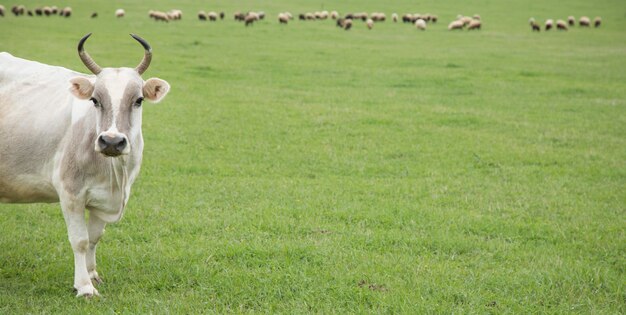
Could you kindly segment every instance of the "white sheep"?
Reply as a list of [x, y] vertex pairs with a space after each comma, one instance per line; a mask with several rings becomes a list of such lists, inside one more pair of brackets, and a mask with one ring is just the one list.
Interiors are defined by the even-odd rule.
[[65, 16], [63, 17], [69, 18], [71, 16], [72, 12], [72, 8], [70, 7], [66, 7], [59, 11], [60, 16]]
[[548, 19], [547, 21], [546, 19], [545, 26], [545, 30], [548, 31], [553, 28], [554, 23], [552, 19]]
[[176, 9], [171, 9], [167, 14], [169, 19], [170, 18], [176, 20], [181, 20], [182, 18], [182, 10]]
[[366, 21], [366, 24], [367, 28], [371, 30], [373, 28], [374, 24], [374, 20], [370, 18], [369, 17]]
[[125, 12], [124, 9], [117, 9], [115, 12], [115, 16], [118, 18], [124, 17], [125, 16]]
[[207, 17], [209, 21], [217, 21], [218, 17], [218, 13], [213, 11], [211, 11], [207, 13]]
[[582, 16], [579, 20], [579, 25], [582, 27], [589, 27], [591, 23], [589, 17], [585, 16]]
[[426, 21], [422, 19], [417, 19], [415, 22], [415, 27], [419, 30], [420, 30], [424, 31], [426, 28]]
[[381, 22], [386, 20], [386, 15], [383, 13], [377, 12], [370, 14], [371, 19], [376, 22]]
[[170, 19], [170, 16], [164, 12], [158, 11], [151, 11], [153, 10], [149, 11], [149, 16], [155, 20], [156, 21], [163, 21], [168, 23]]
[[567, 23], [563, 20], [559, 20], [561, 19], [557, 20], [556, 25], [557, 30], [563, 30], [567, 31], [568, 29]]
[[245, 25], [246, 26], [252, 25], [254, 22], [259, 20], [260, 18], [259, 14], [254, 12], [249, 12], [245, 17], [244, 19]]
[[352, 19], [345, 19], [341, 18], [337, 20], [337, 26], [339, 26], [343, 28], [345, 30], [350, 30], [353, 24]]
[[202, 21], [206, 21], [207, 20], [207, 16], [206, 12], [205, 12], [201, 10], [201, 11], [198, 12], [198, 19]]
[[278, 14], [278, 20], [280, 24], [288, 24], [289, 18], [289, 16], [285, 13], [282, 13]]
[[475, 20], [475, 19], [471, 21], [470, 22], [468, 25], [468, 30], [480, 30], [481, 28], [481, 21], [479, 20]]
[[572, 26], [576, 25], [575, 24], [575, 17], [573, 16], [568, 16], [567, 20], [569, 25]]
[[594, 27], [598, 28], [599, 27], [601, 26], [602, 21], [601, 17], [598, 16], [594, 18]]
[[398, 21], [398, 15], [397, 13], [393, 13], [391, 16], [392, 21], [395, 23], [399, 22]]
[[339, 18], [339, 13], [336, 11], [331, 11], [330, 14], [331, 19], [335, 20]]
[[452, 22], [448, 25], [448, 30], [450, 30], [463, 29], [464, 25], [463, 21], [459, 20], [456, 20]]

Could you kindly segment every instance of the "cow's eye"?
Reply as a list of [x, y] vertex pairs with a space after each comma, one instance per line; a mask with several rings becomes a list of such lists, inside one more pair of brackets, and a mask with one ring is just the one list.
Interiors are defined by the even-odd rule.
[[100, 107], [100, 102], [99, 104], [98, 100], [93, 97], [89, 99], [91, 100], [89, 101], [92, 101], [95, 107]]
[[138, 107], [142, 105], [143, 99], [143, 97], [139, 97], [135, 102], [134, 105]]

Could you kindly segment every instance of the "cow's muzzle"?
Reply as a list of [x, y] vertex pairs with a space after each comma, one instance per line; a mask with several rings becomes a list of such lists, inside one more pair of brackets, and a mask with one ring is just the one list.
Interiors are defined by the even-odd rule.
[[122, 135], [109, 135], [105, 133], [100, 135], [97, 140], [96, 150], [107, 156], [114, 157], [124, 154], [128, 154], [128, 141], [126, 137]]

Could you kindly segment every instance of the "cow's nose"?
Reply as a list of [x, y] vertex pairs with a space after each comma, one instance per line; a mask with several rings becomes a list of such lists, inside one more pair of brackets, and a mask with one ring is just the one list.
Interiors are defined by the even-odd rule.
[[98, 139], [98, 144], [103, 153], [110, 155], [119, 155], [125, 149], [127, 145], [127, 141], [125, 137], [117, 135], [115, 136], [110, 136], [105, 134], [101, 134]]

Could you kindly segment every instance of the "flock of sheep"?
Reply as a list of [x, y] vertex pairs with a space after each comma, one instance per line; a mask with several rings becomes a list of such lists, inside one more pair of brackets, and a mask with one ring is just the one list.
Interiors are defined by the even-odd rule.
[[[387, 18], [385, 13], [377, 12], [369, 14], [365, 12], [353, 13], [348, 13], [342, 16], [336, 11], [320, 11], [316, 12], [299, 13], [298, 18], [301, 21], [306, 21], [325, 20], [329, 19], [336, 20], [336, 26], [346, 30], [350, 30], [354, 24], [353, 20], [360, 20], [364, 22], [367, 28], [371, 30], [376, 22], [384, 22]], [[404, 14], [401, 20], [405, 23], [410, 23], [420, 30], [425, 30], [427, 22], [437, 23], [438, 18], [436, 15], [415, 13], [417, 14]], [[252, 25], [254, 22], [265, 19], [265, 12], [234, 12], [234, 20], [244, 22], [246, 26]], [[217, 12], [212, 12], [206, 13], [200, 10], [197, 17], [202, 21], [217, 21]], [[277, 17], [279, 24], [287, 24], [295, 17], [289, 12], [280, 12]], [[397, 23], [400, 19], [397, 13], [393, 13], [390, 20]], [[224, 19], [224, 11], [219, 14], [220, 19]]]
[[[555, 24], [552, 18], [545, 21], [545, 31], [549, 31], [556, 26], [556, 30], [562, 30], [567, 31], [571, 27], [576, 26], [576, 21], [574, 16], [570, 16], [567, 18], [567, 22], [561, 19], [557, 20]], [[582, 16], [578, 21], [580, 27], [591, 27], [591, 22], [590, 18], [586, 16]], [[541, 32], [541, 26], [531, 17], [529, 21], [532, 31]], [[595, 17], [593, 21], [593, 25], [597, 28], [601, 26], [602, 22], [601, 17]]]
[[[11, 12], [16, 16], [28, 15], [29, 16], [45, 16], [58, 15], [62, 17], [70, 17], [72, 13], [71, 7], [58, 8], [57, 6], [48, 6], [38, 7], [33, 10], [29, 10], [23, 5], [16, 5], [11, 8]], [[6, 10], [4, 6], [0, 4], [0, 16], [4, 16]]]
[[[301, 12], [297, 18], [302, 21], [310, 21], [331, 19], [336, 21], [336, 26], [349, 31], [356, 21], [362, 21], [369, 30], [373, 29], [375, 23], [387, 21], [385, 13], [376, 12], [369, 14], [365, 12], [349, 13], [342, 16], [336, 11]], [[31, 16], [46, 16], [57, 15], [69, 18], [72, 14], [72, 7], [59, 8], [55, 6], [48, 6], [38, 7], [32, 10], [27, 8], [23, 5], [16, 5], [11, 8], [11, 12], [16, 16], [26, 15]], [[419, 30], [426, 30], [428, 23], [437, 23], [439, 16], [430, 14], [406, 13], [400, 17], [397, 13], [392, 13], [391, 20], [395, 23], [400, 22], [409, 23]], [[481, 17], [476, 13], [472, 17], [460, 15], [448, 25], [448, 30], [480, 30], [482, 25]], [[148, 16], [156, 21], [168, 22], [182, 19], [183, 11], [176, 9], [168, 11], [149, 10]], [[262, 12], [235, 12], [233, 16], [235, 21], [243, 22], [246, 27], [252, 25], [257, 21], [265, 19], [266, 14]], [[555, 23], [552, 18], [545, 21], [544, 28], [547, 32], [553, 28], [559, 30], [567, 30], [571, 27], [576, 25], [576, 19], [572, 16], [568, 16], [567, 21], [559, 19]], [[197, 16], [200, 21], [211, 21], [224, 20], [225, 12], [208, 11], [199, 11]], [[583, 16], [578, 21], [580, 27], [589, 27], [593, 24], [597, 28], [602, 24], [601, 18], [596, 16], [592, 23], [589, 17]], [[295, 17], [289, 12], [280, 12], [277, 17], [280, 24], [287, 24]], [[532, 31], [541, 31], [541, 25], [531, 17], [529, 21]], [[118, 8], [115, 12], [116, 17], [121, 18], [125, 16], [125, 11]], [[4, 16], [6, 11], [5, 7], [0, 4], [0, 17]], [[98, 12], [91, 13], [92, 19], [98, 16]]]

